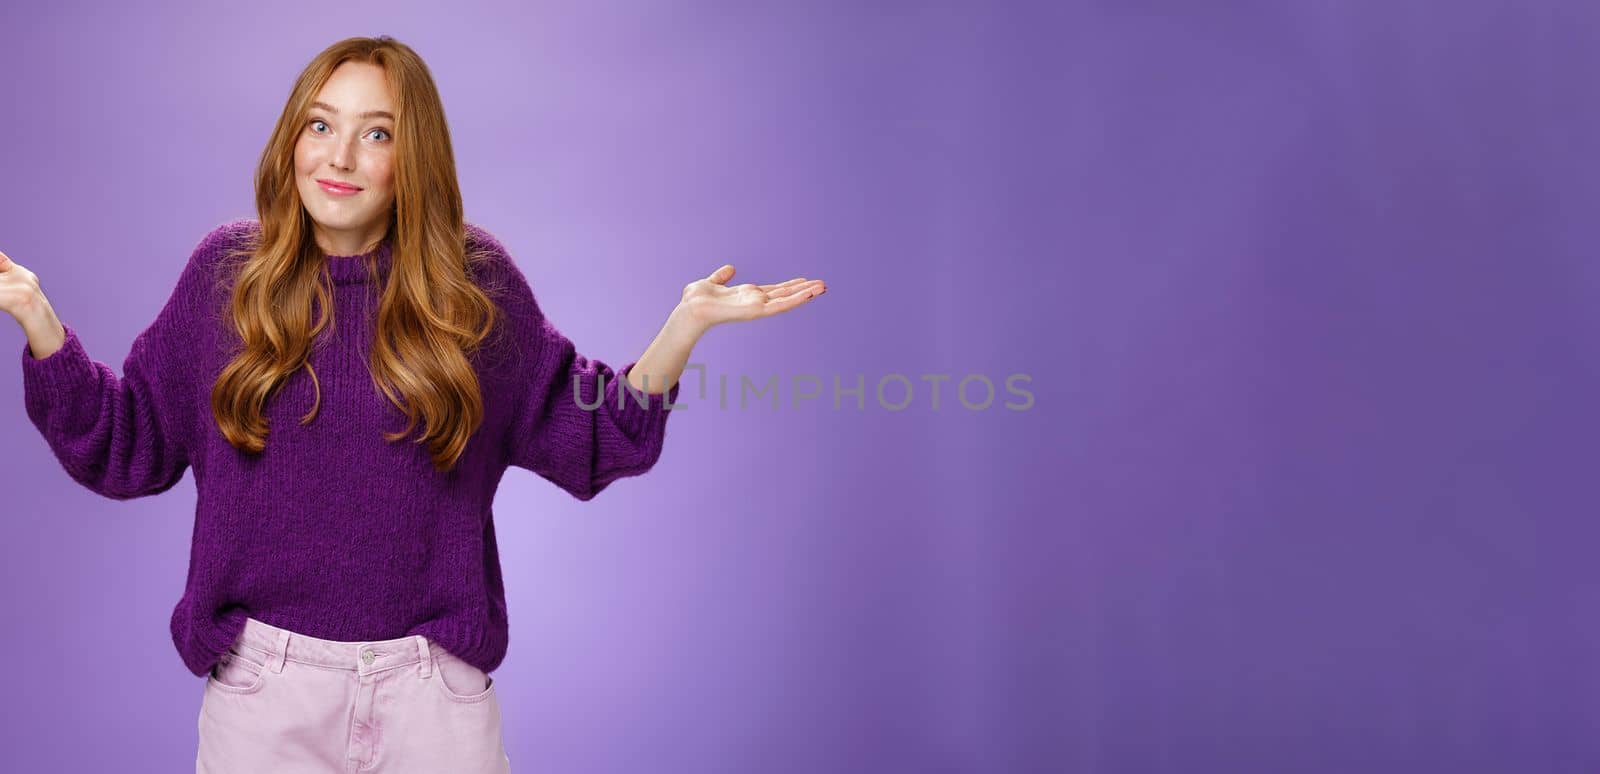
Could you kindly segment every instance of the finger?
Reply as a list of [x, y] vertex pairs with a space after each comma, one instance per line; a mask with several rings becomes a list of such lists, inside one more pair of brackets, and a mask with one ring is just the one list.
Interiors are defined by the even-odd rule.
[[809, 301], [824, 292], [823, 289], [807, 293], [795, 293], [767, 302], [763, 308], [764, 314], [769, 316], [788, 311]]
[[764, 291], [770, 292], [775, 289], [783, 288], [806, 282], [804, 277], [792, 279], [781, 283], [761, 285], [759, 287]]
[[8, 256], [7, 256], [2, 252], [0, 252], [0, 273], [9, 270], [11, 266], [11, 262]]
[[707, 278], [712, 282], [718, 284], [723, 284], [730, 280], [734, 275], [735, 271], [734, 265], [726, 264], [715, 271]]
[[803, 294], [819, 294], [824, 288], [824, 283], [820, 280], [813, 280], [789, 286], [769, 293], [770, 297], [780, 297], [798, 293]]

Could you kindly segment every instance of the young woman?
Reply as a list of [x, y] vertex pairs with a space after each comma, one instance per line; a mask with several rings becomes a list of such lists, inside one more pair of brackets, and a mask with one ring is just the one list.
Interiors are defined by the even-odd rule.
[[87, 355], [73, 328], [60, 322], [34, 273], [0, 253], [0, 305], [27, 333], [22, 362], [27, 413], [72, 479], [107, 497], [124, 499], [166, 492], [192, 467], [199, 496], [186, 587], [169, 625], [186, 667], [206, 680], [199, 718], [198, 771], [492, 772], [508, 770], [492, 677], [507, 649], [509, 629], [490, 502], [507, 466], [529, 469], [584, 501], [619, 478], [644, 474], [657, 460], [680, 377], [694, 344], [712, 325], [781, 314], [824, 292], [819, 279], [730, 286], [731, 264], [686, 285], [662, 329], [639, 359], [617, 370], [583, 356], [542, 314], [524, 275], [490, 232], [465, 221], [443, 106], [428, 69], [412, 49], [387, 37], [340, 40], [302, 71], [261, 158], [255, 181], [259, 218], [227, 222], [202, 238], [157, 319], [133, 343], [121, 376]]

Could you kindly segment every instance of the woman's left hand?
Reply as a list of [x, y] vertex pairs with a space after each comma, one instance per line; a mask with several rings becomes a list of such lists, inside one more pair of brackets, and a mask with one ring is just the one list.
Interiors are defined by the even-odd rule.
[[802, 277], [775, 284], [746, 284], [727, 286], [736, 269], [731, 265], [724, 265], [707, 277], [690, 283], [684, 287], [681, 304], [685, 311], [698, 323], [707, 328], [724, 322], [758, 319], [793, 310], [826, 291], [823, 280], [809, 280]]

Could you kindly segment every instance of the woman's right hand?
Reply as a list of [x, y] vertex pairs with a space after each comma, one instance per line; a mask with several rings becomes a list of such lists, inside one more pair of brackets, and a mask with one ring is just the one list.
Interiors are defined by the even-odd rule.
[[26, 332], [33, 356], [37, 359], [44, 359], [59, 349], [65, 341], [65, 332], [40, 286], [38, 276], [0, 251], [0, 310], [10, 314]]

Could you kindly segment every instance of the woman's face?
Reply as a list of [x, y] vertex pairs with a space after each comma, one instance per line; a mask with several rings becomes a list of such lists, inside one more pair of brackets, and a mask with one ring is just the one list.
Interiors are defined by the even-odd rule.
[[[384, 236], [394, 199], [393, 182], [395, 108], [381, 66], [348, 61], [337, 68], [316, 97], [296, 143], [294, 161], [297, 190], [312, 221], [315, 238], [325, 253], [332, 255], [354, 255], [373, 248]], [[347, 184], [358, 189], [351, 194], [328, 188], [322, 182]]]

